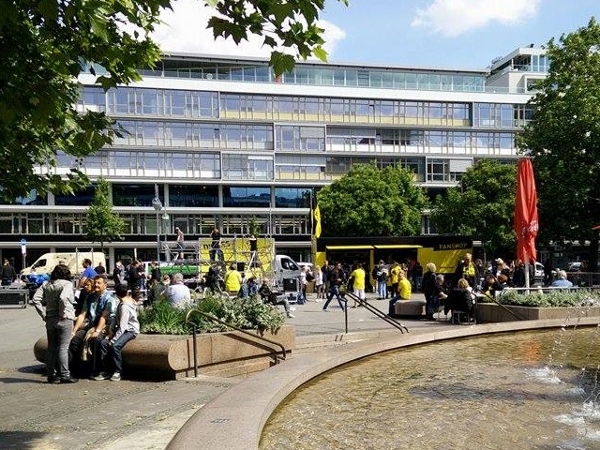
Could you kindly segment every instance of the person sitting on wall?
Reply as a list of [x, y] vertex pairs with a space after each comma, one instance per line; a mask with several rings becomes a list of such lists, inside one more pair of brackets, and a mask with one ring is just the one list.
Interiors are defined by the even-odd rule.
[[116, 288], [116, 295], [119, 301], [114, 319], [111, 324], [107, 335], [99, 341], [99, 357], [103, 370], [100, 374], [92, 378], [97, 381], [110, 379], [112, 381], [120, 381], [123, 370], [122, 359], [122, 349], [128, 342], [136, 338], [140, 331], [140, 326], [137, 315], [137, 305], [135, 300], [128, 295], [127, 286], [121, 285]]
[[242, 278], [241, 274], [237, 271], [236, 264], [232, 263], [229, 269], [225, 275], [225, 280], [224, 278], [225, 285], [225, 289], [227, 293], [233, 296], [237, 295], [241, 288], [242, 282]]
[[191, 302], [191, 294], [190, 290], [184, 283], [184, 276], [180, 273], [175, 273], [172, 278], [171, 285], [166, 288], [164, 294], [172, 306], [180, 307]]
[[291, 314], [291, 308], [289, 302], [285, 296], [286, 295], [279, 295], [273, 291], [269, 285], [269, 280], [266, 278], [262, 280], [261, 286], [258, 289], [257, 293], [261, 298], [264, 303], [269, 303], [273, 305], [283, 305], [285, 310], [287, 318], [294, 318], [295, 316]]
[[238, 293], [238, 298], [242, 299], [246, 299], [252, 297], [257, 294], [258, 290], [258, 286], [254, 277], [249, 277], [242, 285]]
[[94, 292], [91, 297], [83, 305], [82, 311], [77, 317], [73, 328], [71, 340], [69, 347], [69, 356], [71, 363], [77, 364], [78, 361], [85, 362], [89, 360], [89, 353], [92, 353], [92, 376], [96, 376], [99, 369], [97, 365], [98, 352], [96, 346], [98, 342], [107, 334], [108, 328], [115, 314], [118, 301], [114, 295], [107, 290], [107, 277], [104, 275], [96, 275], [94, 278]]
[[398, 286], [397, 291], [394, 295], [389, 301], [389, 311], [388, 313], [390, 317], [395, 316], [395, 305], [398, 300], [410, 300], [412, 293], [412, 287], [411, 282], [407, 279], [405, 270], [400, 270], [398, 273]]
[[85, 304], [93, 297], [94, 287], [94, 279], [86, 279], [81, 289], [79, 289], [75, 296], [76, 301], [75, 310], [75, 315], [78, 316], [82, 311]]
[[483, 294], [484, 301], [494, 301], [497, 292], [499, 292], [504, 288], [500, 284], [497, 279], [492, 273], [488, 273], [485, 277], [484, 281], [483, 281], [481, 290]]
[[550, 286], [553, 287], [559, 287], [568, 288], [573, 287], [573, 283], [567, 279], [567, 275], [566, 271], [562, 270], [559, 270], [556, 275], [557, 279], [552, 282]]

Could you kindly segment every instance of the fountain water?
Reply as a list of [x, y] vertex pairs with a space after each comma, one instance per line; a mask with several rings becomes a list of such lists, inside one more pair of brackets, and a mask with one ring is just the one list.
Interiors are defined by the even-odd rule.
[[274, 413], [264, 429], [260, 448], [266, 450], [283, 448], [298, 449], [332, 448], [399, 449], [497, 449], [520, 448], [553, 449], [600, 449], [600, 415], [598, 373], [600, 358], [600, 333], [598, 327], [514, 333], [431, 344], [379, 354], [326, 373], [294, 392]]

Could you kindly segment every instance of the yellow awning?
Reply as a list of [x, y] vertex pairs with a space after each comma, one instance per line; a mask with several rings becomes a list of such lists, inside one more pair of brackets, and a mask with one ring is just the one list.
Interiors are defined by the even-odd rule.
[[373, 249], [373, 246], [369, 245], [350, 245], [346, 246], [327, 246], [326, 249], [329, 250], [369, 250]]
[[403, 245], [399, 244], [397, 245], [391, 244], [393, 245], [376, 245], [375, 248], [378, 249], [400, 249], [419, 248], [423, 248], [423, 246], [421, 245]]

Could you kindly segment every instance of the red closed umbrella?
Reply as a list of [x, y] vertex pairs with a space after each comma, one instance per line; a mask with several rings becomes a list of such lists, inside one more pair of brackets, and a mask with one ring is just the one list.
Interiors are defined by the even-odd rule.
[[517, 257], [522, 260], [525, 264], [536, 260], [536, 255], [535, 240], [539, 228], [537, 206], [537, 196], [533, 168], [530, 158], [523, 158], [518, 161], [517, 172], [517, 189], [515, 205], [514, 223], [514, 227], [517, 237]]

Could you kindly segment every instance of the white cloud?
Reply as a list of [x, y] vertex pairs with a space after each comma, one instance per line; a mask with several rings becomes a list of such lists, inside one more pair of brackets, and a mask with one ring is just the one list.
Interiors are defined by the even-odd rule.
[[[163, 52], [168, 53], [174, 53], [178, 52], [227, 55], [238, 56], [253, 56], [264, 57], [270, 55], [271, 48], [262, 45], [262, 36], [250, 35], [248, 41], [243, 41], [238, 45], [231, 39], [218, 38], [214, 40], [212, 29], [206, 29], [208, 20], [216, 12], [203, 2], [191, 0], [177, 0], [172, 3], [173, 10], [165, 10], [161, 15], [162, 24], [158, 25], [152, 37], [160, 45]], [[319, 21], [319, 26], [324, 29], [325, 48], [331, 57], [335, 49], [336, 43], [345, 38], [345, 33], [342, 29], [327, 21]]]
[[416, 15], [410, 26], [430, 28], [432, 32], [441, 34], [447, 37], [455, 37], [470, 30], [481, 28], [494, 21], [507, 25], [515, 24], [530, 18], [536, 14], [541, 0], [435, 0], [429, 6], [423, 9], [417, 9]]

